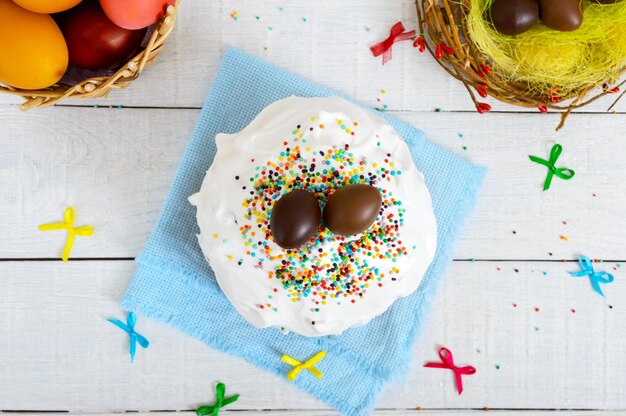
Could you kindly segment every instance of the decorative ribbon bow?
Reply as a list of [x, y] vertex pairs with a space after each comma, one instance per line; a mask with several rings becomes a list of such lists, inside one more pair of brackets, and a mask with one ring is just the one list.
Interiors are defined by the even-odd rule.
[[60, 230], [64, 229], [68, 231], [68, 237], [62, 255], [63, 262], [68, 262], [69, 257], [76, 235], [83, 236], [90, 236], [94, 234], [94, 230], [90, 225], [74, 228], [75, 211], [73, 207], [67, 207], [64, 213], [64, 223], [57, 223], [43, 224], [38, 227], [40, 231]]
[[221, 408], [238, 400], [239, 394], [234, 395], [225, 399], [224, 398], [226, 386], [222, 383], [218, 383], [216, 389], [216, 402], [214, 406], [200, 406], [196, 411], [197, 416], [206, 416], [210, 414], [212, 416], [218, 416], [219, 412]]
[[288, 380], [292, 381], [298, 376], [301, 371], [305, 369], [312, 373], [315, 377], [320, 378], [324, 377], [322, 373], [313, 366], [327, 355], [325, 351], [320, 351], [315, 355], [311, 358], [303, 363], [287, 355], [283, 355], [281, 358], [282, 361], [294, 367], [286, 376]]
[[476, 369], [472, 366], [458, 367], [454, 365], [453, 355], [452, 355], [451, 351], [444, 347], [441, 347], [438, 352], [442, 362], [441, 363], [431, 362], [425, 364], [424, 367], [435, 368], [440, 368], [449, 369], [453, 371], [455, 376], [458, 394], [461, 394], [463, 390], [462, 381], [461, 375], [472, 375], [476, 373]]
[[143, 348], [147, 348], [149, 345], [149, 341], [144, 337], [136, 332], [135, 333], [134, 327], [136, 323], [136, 316], [133, 312], [129, 312], [127, 318], [127, 324], [125, 324], [121, 321], [115, 318], [109, 318], [106, 320], [120, 328], [129, 334], [130, 338], [130, 343], [129, 350], [131, 358], [131, 364], [134, 360], [136, 349], [136, 343], [138, 342]]
[[556, 176], [564, 180], [568, 180], [574, 177], [575, 173], [572, 169], [566, 168], [556, 168], [555, 164], [560, 155], [562, 151], [562, 146], [559, 144], [554, 144], [551, 150], [550, 156], [550, 160], [545, 160], [535, 156], [529, 156], [529, 159], [534, 162], [546, 166], [548, 169], [548, 173], [544, 184], [543, 191], [549, 189], [553, 176]]
[[606, 271], [595, 272], [593, 266], [592, 262], [590, 258], [586, 256], [581, 256], [579, 260], [579, 265], [582, 270], [579, 272], [567, 272], [572, 276], [576, 277], [589, 276], [590, 281], [592, 286], [594, 290], [602, 296], [604, 295], [599, 284], [607, 284], [613, 282], [614, 276]]
[[415, 30], [406, 32], [402, 22], [398, 22], [391, 28], [389, 37], [383, 41], [378, 43], [374, 45], [370, 48], [374, 56], [377, 57], [383, 54], [383, 65], [387, 63], [392, 57], [391, 53], [391, 49], [393, 44], [398, 41], [402, 41], [411, 39], [415, 38], [416, 33]]

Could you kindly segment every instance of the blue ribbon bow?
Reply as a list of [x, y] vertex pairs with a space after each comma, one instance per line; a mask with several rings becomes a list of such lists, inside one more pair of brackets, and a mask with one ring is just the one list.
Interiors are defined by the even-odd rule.
[[608, 272], [602, 271], [598, 272], [594, 271], [593, 265], [591, 259], [586, 256], [581, 256], [579, 260], [579, 264], [582, 270], [579, 272], [567, 272], [571, 275], [575, 277], [589, 276], [590, 281], [592, 286], [594, 290], [602, 296], [604, 295], [599, 284], [607, 284], [613, 282], [614, 276]]
[[149, 341], [144, 337], [136, 332], [135, 332], [134, 328], [137, 319], [135, 314], [133, 312], [129, 312], [127, 318], [127, 323], [125, 324], [121, 321], [115, 318], [109, 318], [106, 320], [120, 328], [129, 334], [130, 340], [130, 344], [129, 348], [131, 359], [131, 364], [134, 360], [136, 349], [136, 343], [138, 342], [143, 348], [147, 348], [149, 345]]

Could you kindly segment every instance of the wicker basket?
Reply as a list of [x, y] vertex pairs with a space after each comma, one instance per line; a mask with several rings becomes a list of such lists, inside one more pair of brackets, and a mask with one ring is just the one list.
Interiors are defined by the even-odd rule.
[[[561, 128], [571, 111], [584, 106], [606, 95], [616, 93], [620, 88], [608, 88], [598, 85], [585, 88], [563, 97], [532, 96], [525, 82], [510, 82], [500, 73], [491, 70], [490, 58], [480, 53], [469, 37], [466, 26], [466, 17], [469, 5], [469, 0], [417, 0], [416, 5], [421, 39], [417, 39], [447, 72], [464, 84], [479, 112], [489, 111], [491, 106], [478, 100], [477, 95], [485, 97], [489, 95], [503, 102], [530, 108], [535, 108], [542, 112], [547, 112], [549, 108], [562, 112], [561, 120], [556, 130]], [[624, 71], [615, 75], [618, 80]], [[626, 80], [622, 80], [616, 87], [620, 87]], [[608, 110], [622, 97], [622, 93]]]
[[37, 90], [26, 90], [14, 88], [0, 84], [0, 92], [24, 97], [25, 101], [19, 108], [24, 111], [37, 107], [45, 107], [53, 105], [67, 98], [92, 98], [105, 97], [113, 89], [122, 89], [126, 87], [141, 74], [146, 65], [152, 63], [163, 48], [166, 40], [174, 27], [178, 5], [178, 1], [176, 6], [168, 6], [165, 16], [157, 23], [144, 49], [113, 74], [109, 76], [95, 77], [89, 78], [75, 85], [71, 86], [56, 84], [45, 89]]

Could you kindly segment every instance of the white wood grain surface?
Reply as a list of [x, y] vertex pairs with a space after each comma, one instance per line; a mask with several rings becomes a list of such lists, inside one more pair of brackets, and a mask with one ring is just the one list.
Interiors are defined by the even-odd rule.
[[[431, 409], [423, 408], [397, 409], [376, 409], [372, 414], [376, 416], [394, 416], [403, 415], [426, 416], [430, 415], [455, 416], [474, 416], [479, 414], [484, 416], [486, 410], [488, 416], [519, 416], [522, 411], [487, 408], [479, 409], [445, 409]], [[225, 408], [219, 413], [242, 416], [260, 415], [267, 416], [322, 416], [335, 415], [336, 413], [326, 410], [306, 410], [302, 409], [292, 410], [259, 409], [255, 410], [229, 410]], [[605, 416], [622, 416], [624, 411], [598, 410], [589, 411], [585, 410], [557, 410], [523, 409], [525, 413], [534, 416], [588, 416], [592, 415]], [[153, 416], [157, 413], [163, 416], [192, 416], [196, 412], [186, 411], [159, 411], [157, 412], [132, 412], [138, 416]], [[110, 416], [119, 415], [119, 413], [76, 413], [72, 415], [81, 416]], [[40, 416], [42, 413], [28, 412], [20, 412], [19, 415], [26, 416]], [[49, 412], [46, 416], [67, 416], [67, 413]], [[10, 414], [17, 415], [17, 413], [4, 412]]]
[[[0, 107], [0, 124], [7, 133], [0, 137], [0, 199], [7, 202], [0, 212], [0, 235], [12, 236], [0, 240], [0, 258], [57, 258], [65, 242], [63, 232], [38, 232], [37, 224], [60, 220], [67, 204], [77, 208], [77, 224], [88, 223], [95, 227], [96, 235], [78, 240], [73, 253], [77, 257], [134, 257], [142, 248], [155, 221], [199, 110], [58, 108], [24, 114], [16, 113], [14, 108]], [[496, 114], [486, 118], [474, 113], [438, 113], [398, 112], [393, 115], [426, 131], [432, 141], [489, 169], [478, 207], [470, 218], [457, 249], [456, 258], [501, 259], [572, 259], [583, 253], [595, 258], [620, 260], [626, 258], [626, 216], [622, 215], [626, 202], [626, 139], [626, 115], [578, 114], [562, 133], [556, 134], [550, 130], [558, 115]], [[557, 141], [565, 147], [557, 165], [573, 168], [577, 176], [568, 182], [554, 178], [550, 191], [541, 192], [547, 169], [528, 160], [529, 153], [548, 159], [552, 144]], [[601, 129], [597, 126], [608, 122], [612, 125]]]
[[[433, 414], [470, 416], [488, 409], [501, 416], [554, 414], [553, 409], [585, 409], [564, 411], [569, 416], [626, 414], [626, 287], [622, 262], [626, 263], [626, 139], [626, 114], [605, 114], [610, 97], [571, 117], [562, 132], [554, 133], [558, 114], [543, 115], [488, 100], [496, 111], [482, 116], [475, 112], [465, 90], [426, 55], [419, 55], [409, 42], [395, 44], [392, 61], [384, 66], [370, 55], [369, 46], [387, 36], [390, 26], [401, 19], [409, 29], [417, 27], [413, 0], [351, 0], [290, 1], [187, 0], [182, 3], [177, 29], [160, 58], [129, 89], [112, 93], [108, 100], [68, 101], [66, 106], [20, 113], [17, 98], [0, 95], [0, 412], [67, 411], [92, 415], [132, 411], [188, 411], [213, 400], [215, 382], [225, 381], [229, 392], [241, 394], [241, 400], [228, 407], [239, 414], [294, 415], [331, 415], [327, 408], [283, 381], [237, 358], [222, 354], [164, 325], [141, 318], [137, 328], [153, 342], [149, 350], [139, 350], [136, 363], [129, 365], [126, 334], [104, 321], [109, 316], [123, 317], [117, 305], [134, 268], [131, 258], [140, 252], [155, 222], [203, 100], [226, 48], [232, 45], [375, 107], [384, 107], [396, 117], [426, 131], [432, 141], [489, 169], [483, 192], [456, 249], [455, 258], [489, 261], [455, 261], [435, 302], [429, 325], [414, 350], [414, 365], [405, 383], [388, 387], [377, 407], [376, 415]], [[77, 208], [77, 224], [93, 224], [96, 235], [76, 241], [73, 257], [95, 259], [62, 264], [58, 259], [65, 240], [62, 232], [39, 233], [36, 225], [60, 220], [67, 205]], [[585, 280], [571, 278], [565, 272], [578, 269], [572, 261], [582, 254], [616, 261], [594, 265], [614, 273], [617, 281], [604, 287], [607, 298], [596, 295]], [[465, 393], [456, 395], [449, 372], [421, 368], [424, 362], [436, 358], [439, 345], [451, 347], [458, 362], [475, 365], [479, 373], [465, 380]], [[540, 192], [546, 169], [527, 160], [529, 153], [546, 158], [555, 141], [565, 146], [558, 165], [573, 168], [577, 176], [568, 183], [555, 178], [549, 192]], [[626, 112], [626, 101], [614, 109]]]
[[[626, 362], [621, 358], [626, 355], [624, 310], [626, 283], [619, 263], [602, 263], [595, 266], [616, 273], [616, 282], [604, 287], [606, 299], [594, 293], [586, 280], [570, 277], [566, 272], [577, 268], [575, 263], [547, 262], [454, 262], [433, 307], [431, 319], [414, 350], [414, 364], [404, 384], [388, 386], [377, 407], [382, 408], [453, 408], [624, 409]], [[318, 409], [326, 407], [277, 377], [264, 372], [239, 359], [220, 353], [173, 329], [140, 316], [136, 330], [152, 341], [148, 350], [139, 349], [134, 365], [129, 363], [127, 335], [106, 321], [105, 317], [124, 317], [117, 305], [135, 265], [130, 261], [28, 262], [0, 262], [3, 290], [0, 294], [0, 374], [11, 376], [0, 378], [0, 407], [7, 409], [95, 411], [154, 410], [190, 410], [212, 397], [216, 381], [225, 382], [228, 392], [241, 394], [241, 399], [230, 407], [234, 409]], [[421, 367], [424, 362], [436, 360], [439, 345], [452, 349], [457, 365], [472, 364], [478, 372], [464, 379], [465, 393], [457, 396], [451, 372]]]
[[[449, 409], [445, 410], [441, 409], [431, 409], [423, 408], [399, 409], [376, 409], [372, 414], [375, 416], [395, 416], [402, 415], [425, 416], [432, 415], [453, 416], [466, 416], [485, 415], [485, 411], [489, 411], [488, 416], [519, 416], [522, 411], [487, 408], [479, 409]], [[291, 410], [260, 409], [254, 410], [229, 410], [225, 408], [219, 414], [226, 414], [242, 416], [260, 415], [267, 416], [322, 416], [335, 415], [336, 413], [326, 410], [303, 410], [305, 409]], [[573, 410], [556, 410], [524, 409], [523, 412], [535, 416], [588, 416], [592, 415], [605, 416], [622, 416], [624, 411], [600, 410], [587, 411]], [[196, 412], [186, 411], [159, 411], [157, 412], [132, 412], [138, 416], [152, 416], [157, 413], [163, 416], [192, 416]], [[119, 415], [119, 413], [73, 413], [73, 415], [80, 416], [110, 416]], [[42, 413], [28, 412], [20, 412], [19, 415], [26, 416], [40, 416]], [[46, 416], [67, 416], [67, 413], [49, 412]], [[16, 415], [19, 413], [8, 412], [4, 412], [12, 415]]]

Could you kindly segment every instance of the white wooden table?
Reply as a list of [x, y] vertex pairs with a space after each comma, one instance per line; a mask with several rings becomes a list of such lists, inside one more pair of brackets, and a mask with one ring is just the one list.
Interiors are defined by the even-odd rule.
[[[469, 415], [489, 409], [497, 415], [552, 414], [552, 409], [564, 409], [569, 416], [626, 414], [626, 267], [626, 210], [626, 100], [616, 107], [617, 114], [605, 114], [608, 99], [570, 118], [561, 133], [553, 132], [560, 116], [527, 111], [491, 101], [495, 111], [484, 116], [475, 112], [461, 84], [448, 77], [427, 55], [419, 55], [409, 42], [394, 45], [392, 61], [383, 67], [367, 47], [386, 37], [392, 24], [401, 19], [409, 29], [417, 24], [412, 0], [284, 1], [187, 0], [182, 3], [177, 29], [165, 52], [130, 88], [94, 102], [70, 101], [56, 108], [20, 113], [15, 97], [0, 96], [0, 412], [66, 411], [87, 414], [123, 412], [188, 411], [213, 400], [215, 382], [224, 381], [230, 393], [241, 393], [240, 400], [226, 408], [239, 414], [320, 415], [332, 412], [290, 384], [235, 357], [224, 355], [162, 324], [140, 318], [137, 328], [153, 342], [148, 350], [139, 350], [135, 364], [129, 364], [126, 336], [104, 320], [110, 316], [124, 317], [118, 305], [134, 268], [133, 259], [147, 241], [200, 108], [227, 45], [233, 45], [287, 69], [377, 107], [385, 106], [394, 116], [426, 131], [432, 141], [490, 170], [482, 193], [457, 247], [454, 262], [437, 297], [426, 331], [415, 347], [413, 368], [404, 384], [388, 386], [378, 405], [377, 415], [425, 413]], [[77, 241], [68, 265], [58, 261], [66, 235], [38, 232], [37, 224], [60, 220], [66, 205], [77, 208], [77, 224], [93, 224], [97, 234]], [[438, 346], [450, 347], [458, 363], [475, 365], [478, 374], [465, 378], [465, 393], [456, 395], [451, 372], [422, 368], [423, 362], [436, 359]], [[603, 286], [606, 299], [593, 292], [587, 280], [571, 278], [566, 271], [579, 269], [574, 261], [582, 254], [607, 260], [594, 266], [615, 274], [615, 283]], [[547, 169], [528, 161], [529, 153], [547, 158], [554, 141], [565, 146], [558, 164], [576, 169], [576, 178], [567, 182], [555, 178], [549, 192], [540, 192]]]

